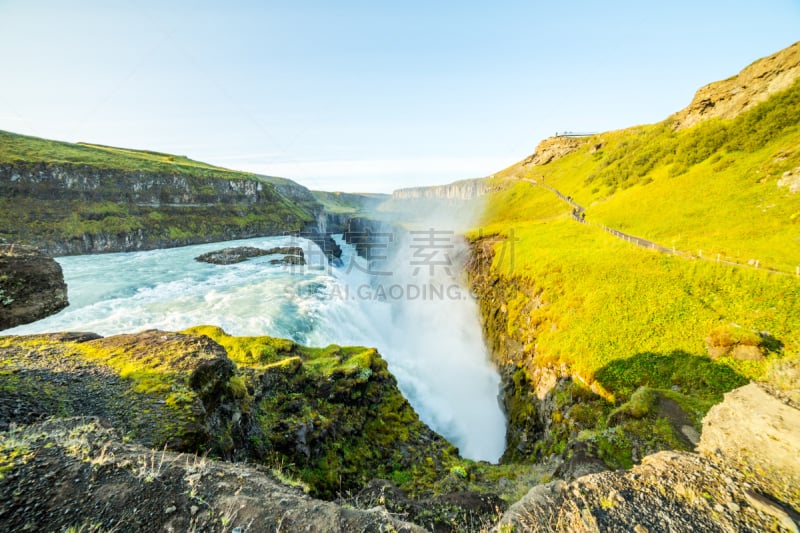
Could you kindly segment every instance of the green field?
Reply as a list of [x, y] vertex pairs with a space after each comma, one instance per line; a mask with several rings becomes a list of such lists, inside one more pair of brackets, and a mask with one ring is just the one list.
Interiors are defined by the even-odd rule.
[[[710, 120], [683, 131], [674, 131], [671, 121], [590, 136], [578, 150], [544, 165], [516, 164], [490, 178], [498, 190], [491, 194], [480, 225], [468, 235], [473, 239], [495, 235], [505, 237], [494, 245], [493, 275], [513, 291], [500, 310], [507, 315], [503, 331], [489, 331], [488, 335], [522, 345], [521, 359], [514, 362], [526, 377], [532, 367], [565, 364], [575, 379], [599, 393], [607, 403], [585, 403], [586, 416], [554, 421], [548, 452], [563, 450], [570, 433], [584, 431], [581, 438], [599, 442], [600, 456], [615, 466], [629, 466], [631, 454], [628, 443], [603, 453], [617, 437], [610, 416], [616, 405], [627, 413], [633, 392], [652, 390], [677, 402], [698, 425], [703, 415], [726, 392], [753, 379], [769, 379], [787, 389], [799, 384], [775, 378], [777, 370], [800, 365], [800, 279], [794, 272], [800, 261], [800, 197], [776, 183], [784, 173], [800, 166], [800, 87], [800, 82], [732, 120]], [[603, 225], [677, 249], [677, 256], [642, 248], [606, 233]], [[547, 184], [586, 208], [586, 225], [570, 217], [572, 207], [551, 191], [525, 179]], [[648, 424], [637, 420], [623, 424], [626, 434], [658, 434], [658, 418], [653, 412]], [[674, 438], [665, 430], [652, 448], [675, 446]], [[734, 356], [735, 351], [759, 354], [753, 361]]]

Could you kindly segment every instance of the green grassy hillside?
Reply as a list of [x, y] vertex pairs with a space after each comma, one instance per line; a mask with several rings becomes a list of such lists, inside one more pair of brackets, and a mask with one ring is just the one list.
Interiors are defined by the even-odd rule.
[[[766, 267], [792, 272], [800, 263], [800, 200], [785, 188], [775, 185], [784, 172], [800, 167], [800, 79], [791, 88], [732, 120], [710, 120], [690, 129], [674, 132], [671, 121], [593, 136], [576, 152], [543, 166], [516, 165], [498, 174], [495, 179], [526, 178], [538, 180], [556, 188], [586, 207], [588, 220], [655, 241], [666, 246], [714, 257], [745, 263], [753, 258]], [[495, 211], [489, 211], [486, 222], [513, 221], [514, 217], [529, 217], [531, 208], [544, 210], [536, 218], [560, 208], [549, 201], [547, 191], [527, 190], [522, 185], [516, 196], [509, 197], [520, 208], [507, 210], [502, 202], [497, 202]]]
[[7, 163], [19, 165], [37, 163], [56, 165], [64, 164], [85, 166], [106, 170], [119, 170], [140, 172], [189, 174], [196, 176], [222, 178], [257, 179], [253, 174], [234, 171], [192, 160], [182, 156], [151, 151], [127, 149], [87, 143], [70, 143], [50, 140], [3, 131], [0, 131], [0, 164]]
[[[536, 282], [550, 297], [544, 315], [551, 315], [555, 327], [537, 337], [540, 357], [572, 360], [590, 374], [609, 360], [645, 351], [667, 352], [676, 349], [698, 354], [705, 353], [704, 340], [714, 327], [734, 323], [752, 331], [768, 331], [783, 341], [785, 350], [796, 351], [800, 345], [800, 280], [793, 275], [800, 262], [800, 197], [776, 185], [782, 173], [800, 166], [800, 83], [731, 121], [712, 120], [676, 133], [668, 122], [593, 136], [576, 152], [541, 167], [517, 165], [494, 176], [501, 191], [493, 195], [484, 218], [483, 232], [514, 236], [499, 247], [495, 267], [506, 275], [522, 276]], [[626, 243], [599, 229], [604, 225], [713, 260], [707, 261], [667, 256]], [[550, 191], [518, 178], [532, 179], [558, 189], [585, 207], [588, 224], [578, 224], [569, 217], [571, 208]], [[738, 268], [714, 261], [718, 257], [744, 265], [758, 259], [760, 268]], [[770, 268], [790, 275], [768, 274]]]
[[[494, 244], [491, 273], [499, 287], [505, 287], [505, 301], [483, 307], [489, 337], [519, 348], [515, 360], [499, 362], [520, 368], [514, 382], [537, 381], [535, 368], [564, 364], [577, 379], [602, 395], [609, 403], [584, 403], [585, 414], [572, 416], [565, 410], [552, 420], [550, 439], [543, 452], [562, 451], [570, 435], [585, 430], [581, 438], [596, 444], [609, 465], [629, 466], [632, 446], [612, 427], [626, 417], [611, 413], [616, 405], [628, 413], [634, 390], [651, 390], [678, 403], [698, 427], [703, 414], [727, 391], [752, 379], [769, 379], [775, 368], [800, 365], [800, 278], [794, 275], [800, 260], [800, 196], [776, 185], [783, 173], [800, 167], [800, 80], [789, 89], [731, 120], [714, 119], [675, 133], [671, 121], [594, 135], [575, 151], [544, 165], [518, 164], [496, 174], [490, 181], [498, 190], [490, 195], [480, 228], [469, 234], [472, 239], [495, 235], [505, 237]], [[659, 438], [646, 444], [653, 449], [680, 445], [669, 431], [660, 431], [653, 409], [650, 422], [623, 423], [626, 434]], [[678, 250], [675, 256], [642, 248], [606, 233], [604, 225]], [[586, 225], [572, 219], [572, 207], [550, 190], [536, 184], [546, 184], [585, 207]], [[510, 413], [511, 424], [531, 415], [521, 408], [521, 413]], [[519, 392], [511, 404], [525, 407]]]

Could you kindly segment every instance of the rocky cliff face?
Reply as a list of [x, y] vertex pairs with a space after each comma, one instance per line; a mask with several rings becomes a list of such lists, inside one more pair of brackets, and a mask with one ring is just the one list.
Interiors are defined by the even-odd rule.
[[771, 95], [790, 87], [800, 75], [800, 41], [791, 46], [773, 55], [757, 60], [737, 74], [725, 80], [714, 82], [705, 86], [698, 90], [689, 106], [670, 117], [674, 122], [675, 129], [684, 129], [711, 118], [730, 119], [764, 101]]
[[273, 185], [250, 179], [200, 179], [178, 174], [173, 175], [119, 170], [102, 170], [94, 167], [78, 165], [59, 165], [43, 163], [28, 164], [0, 164], [0, 194], [12, 198], [22, 197], [46, 201], [80, 200], [86, 202], [102, 201], [119, 202], [151, 207], [168, 206], [195, 206], [223, 204], [253, 205], [262, 202], [272, 202], [280, 199]]
[[387, 254], [382, 251], [395, 242], [394, 234], [395, 228], [387, 222], [362, 216], [355, 216], [349, 218], [343, 233], [344, 240], [355, 247], [357, 252], [361, 257], [370, 258], [372, 251], [381, 250], [379, 254], [374, 254], [382, 256]]
[[0, 236], [14, 241], [34, 244], [51, 255], [62, 255], [143, 250], [289, 233], [299, 234], [317, 242], [330, 257], [338, 257], [341, 252], [320, 227], [319, 218], [324, 216], [324, 209], [307, 189], [289, 180], [266, 177], [218, 178], [180, 173], [171, 174], [113, 169], [108, 170], [86, 165], [38, 163], [0, 164]]
[[506, 438], [507, 447], [501, 461], [529, 463], [555, 455], [566, 461], [556, 474], [568, 479], [593, 471], [630, 467], [647, 455], [659, 450], [672, 449], [689, 450], [697, 443], [697, 414], [685, 411], [677, 402], [662, 391], [640, 386], [625, 402], [613, 401], [597, 381], [587, 379], [566, 364], [537, 358], [537, 338], [546, 331], [552, 331], [551, 324], [537, 318], [548, 304], [535, 280], [513, 275], [500, 275], [491, 268], [495, 245], [499, 238], [490, 236], [474, 241], [467, 269], [472, 290], [478, 300], [484, 337], [502, 379], [502, 399], [508, 421]]
[[523, 166], [532, 165], [544, 165], [571, 153], [575, 151], [589, 141], [587, 137], [579, 137], [557, 136], [545, 139], [539, 143], [534, 153], [525, 159], [522, 163]]
[[579, 531], [597, 532], [602, 531], [781, 531], [796, 532], [800, 523], [800, 494], [798, 490], [798, 428], [800, 413], [796, 407], [756, 384], [751, 384], [726, 394], [724, 402], [711, 409], [704, 420], [699, 453], [665, 451], [645, 457], [641, 464], [628, 471], [607, 472], [587, 475], [570, 483], [559, 481], [535, 487], [506, 513], [494, 531], [501, 532], [513, 527], [524, 530]]
[[397, 190], [392, 193], [392, 200], [418, 200], [422, 199], [445, 200], [472, 200], [484, 195], [491, 189], [484, 178], [458, 181], [450, 184], [437, 186], [406, 188]]
[[36, 249], [28, 246], [0, 244], [0, 330], [35, 321], [46, 317], [59, 311], [68, 305], [67, 290], [60, 265], [52, 259], [43, 255]]
[[506, 304], [522, 292], [526, 301], [526, 310], [521, 314], [526, 315], [543, 304], [533, 287], [520, 280], [502, 278], [492, 273], [491, 268], [495, 239], [487, 238], [473, 243], [472, 252], [467, 268], [473, 293], [477, 296], [482, 318], [483, 333], [493, 360], [501, 374], [503, 386], [502, 393], [504, 407], [509, 421], [506, 434], [507, 447], [503, 460], [523, 460], [535, 457], [551, 437], [552, 414], [555, 407], [553, 400], [558, 384], [570, 378], [569, 369], [558, 365], [540, 367], [532, 363], [533, 355], [529, 347], [535, 340], [536, 328], [510, 328]]
[[[64, 333], [23, 337], [0, 337], [0, 510], [0, 523], [52, 531], [85, 523], [149, 532], [155, 524], [190, 529], [215, 530], [249, 522], [256, 530], [371, 531], [423, 531], [374, 507], [390, 504], [394, 512], [440, 532], [467, 531], [496, 517], [503, 502], [493, 495], [470, 492], [478, 466], [459, 458], [456, 449], [422, 423], [400, 392], [382, 357], [373, 349], [350, 347], [305, 348], [288, 340], [265, 337], [231, 337], [217, 327], [201, 326], [182, 332], [150, 331], [104, 338], [90, 333]], [[346, 506], [312, 500], [297, 488], [321, 498], [346, 498]], [[51, 498], [54, 486], [63, 497]], [[352, 508], [366, 505], [368, 512]]]
[[[284, 460], [292, 472], [302, 477], [314, 494], [330, 497], [362, 485], [374, 477], [385, 477], [395, 472], [446, 473], [450, 461], [456, 460], [456, 450], [422, 423], [400, 392], [384, 361], [373, 349], [332, 347], [312, 350], [282, 339], [229, 337], [220, 328], [200, 327], [182, 333], [153, 331], [104, 338], [90, 333], [55, 334], [26, 337], [0, 337], [0, 391], [0, 420], [7, 430], [10, 424], [31, 424], [52, 416], [99, 416], [130, 438], [150, 447], [192, 452], [206, 451], [223, 458], [256, 461], [269, 464]], [[431, 457], [432, 464], [419, 465], [418, 457]]]

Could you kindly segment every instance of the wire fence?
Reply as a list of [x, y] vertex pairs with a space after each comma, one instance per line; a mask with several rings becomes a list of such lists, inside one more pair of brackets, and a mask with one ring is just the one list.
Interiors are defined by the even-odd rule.
[[782, 275], [792, 275], [800, 278], [800, 265], [796, 266], [794, 272], [787, 271], [770, 267], [763, 267], [758, 260], [754, 259], [744, 263], [723, 259], [721, 254], [714, 256], [703, 255], [702, 249], [696, 254], [680, 250], [673, 247], [667, 247], [655, 242], [623, 232], [613, 228], [586, 220], [584, 207], [575, 202], [570, 195], [565, 195], [555, 188], [528, 178], [519, 178], [523, 181], [530, 183], [535, 186], [543, 188], [551, 192], [572, 207], [571, 216], [577, 222], [597, 227], [618, 238], [640, 247], [689, 259], [698, 259], [728, 265], [735, 267], [766, 271]]

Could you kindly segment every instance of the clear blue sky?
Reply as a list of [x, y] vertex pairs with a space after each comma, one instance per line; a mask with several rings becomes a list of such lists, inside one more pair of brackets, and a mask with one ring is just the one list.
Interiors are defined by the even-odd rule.
[[402, 186], [439, 183], [490, 174], [531, 154], [539, 140], [561, 130], [599, 131], [658, 121], [686, 105], [700, 85], [732, 75], [751, 62], [800, 40], [800, 0], [643, 2], [639, 1], [355, 1], [88, 1], [0, 0], [0, 129], [68, 141], [84, 141], [176, 153], [223, 166], [292, 178], [314, 189], [386, 192]]

